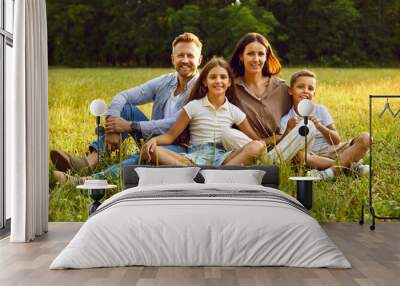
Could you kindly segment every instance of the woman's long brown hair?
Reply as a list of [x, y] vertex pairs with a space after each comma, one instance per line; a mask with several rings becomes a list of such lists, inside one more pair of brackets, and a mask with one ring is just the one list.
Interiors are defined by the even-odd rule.
[[234, 77], [243, 76], [245, 71], [244, 66], [240, 59], [240, 57], [243, 53], [247, 45], [253, 42], [257, 42], [263, 45], [266, 49], [267, 55], [267, 59], [262, 70], [262, 74], [265, 76], [275, 75], [280, 73], [281, 69], [281, 65], [278, 59], [274, 54], [272, 48], [270, 44], [264, 36], [258, 33], [248, 33], [242, 37], [238, 42], [234, 50], [230, 61], [230, 65], [235, 76]]

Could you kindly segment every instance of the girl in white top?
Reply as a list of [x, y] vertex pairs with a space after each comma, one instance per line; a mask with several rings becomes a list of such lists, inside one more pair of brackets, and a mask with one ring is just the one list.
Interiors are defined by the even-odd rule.
[[[164, 134], [151, 139], [142, 147], [142, 159], [145, 161], [163, 165], [212, 165], [216, 166], [223, 165], [246, 165], [254, 163], [256, 159], [265, 148], [265, 143], [259, 139], [246, 118], [246, 115], [238, 108], [230, 103], [229, 99], [235, 95], [235, 87], [233, 84], [233, 77], [228, 64], [221, 58], [214, 58], [205, 65], [192, 89], [188, 101], [173, 127]], [[226, 128], [231, 128], [235, 123], [241, 131], [254, 140], [243, 147], [233, 152], [227, 152], [223, 147], [221, 143], [221, 135]], [[157, 145], [166, 144], [170, 144], [189, 126], [190, 136], [190, 147], [188, 154], [179, 154]]]

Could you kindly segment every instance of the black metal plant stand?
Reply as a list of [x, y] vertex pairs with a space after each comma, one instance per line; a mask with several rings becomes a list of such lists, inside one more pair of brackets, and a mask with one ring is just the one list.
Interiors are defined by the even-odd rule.
[[[400, 216], [384, 216], [376, 214], [373, 204], [372, 193], [372, 180], [373, 170], [372, 161], [373, 163], [372, 156], [372, 151], [373, 147], [372, 142], [373, 135], [372, 130], [372, 101], [375, 97], [380, 99], [385, 98], [387, 99], [384, 109], [379, 116], [380, 118], [386, 110], [391, 114], [394, 119], [397, 116], [398, 112], [394, 113], [389, 104], [388, 99], [391, 98], [400, 98], [400, 95], [369, 95], [369, 122], [370, 144], [370, 153], [369, 162], [370, 166], [369, 181], [368, 205], [367, 207], [371, 215], [372, 219], [370, 226], [370, 230], [375, 230], [376, 220], [377, 219], [391, 220], [392, 219], [400, 219]], [[365, 207], [363, 202], [361, 209], [361, 214], [359, 222], [361, 225], [364, 224], [364, 211]]]

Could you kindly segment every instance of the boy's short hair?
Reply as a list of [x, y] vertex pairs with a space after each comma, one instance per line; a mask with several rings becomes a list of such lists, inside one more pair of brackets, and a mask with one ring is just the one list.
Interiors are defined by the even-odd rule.
[[316, 74], [308, 70], [305, 69], [303, 70], [298, 71], [291, 75], [290, 82], [290, 87], [293, 87], [298, 78], [304, 76], [311, 77], [315, 79], [316, 79]]
[[173, 42], [172, 43], [172, 50], [178, 43], [183, 42], [193, 42], [201, 51], [202, 47], [202, 44], [198, 37], [194, 34], [189, 32], [184, 32], [186, 33], [181, 34], [175, 38]]

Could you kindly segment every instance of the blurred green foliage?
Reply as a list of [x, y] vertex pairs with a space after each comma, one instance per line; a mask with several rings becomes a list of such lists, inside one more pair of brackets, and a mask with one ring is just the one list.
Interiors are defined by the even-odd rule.
[[400, 0], [237, 0], [233, 1], [201, 0], [168, 0], [164, 1], [154, 0], [47, 0], [49, 65], [81, 66], [170, 66], [171, 41], [179, 34], [186, 31], [196, 33], [204, 43], [204, 54], [206, 60], [215, 55], [229, 57], [238, 39], [247, 32], [259, 32], [267, 37], [285, 65], [313, 64], [327, 66], [397, 66], [400, 59]]

